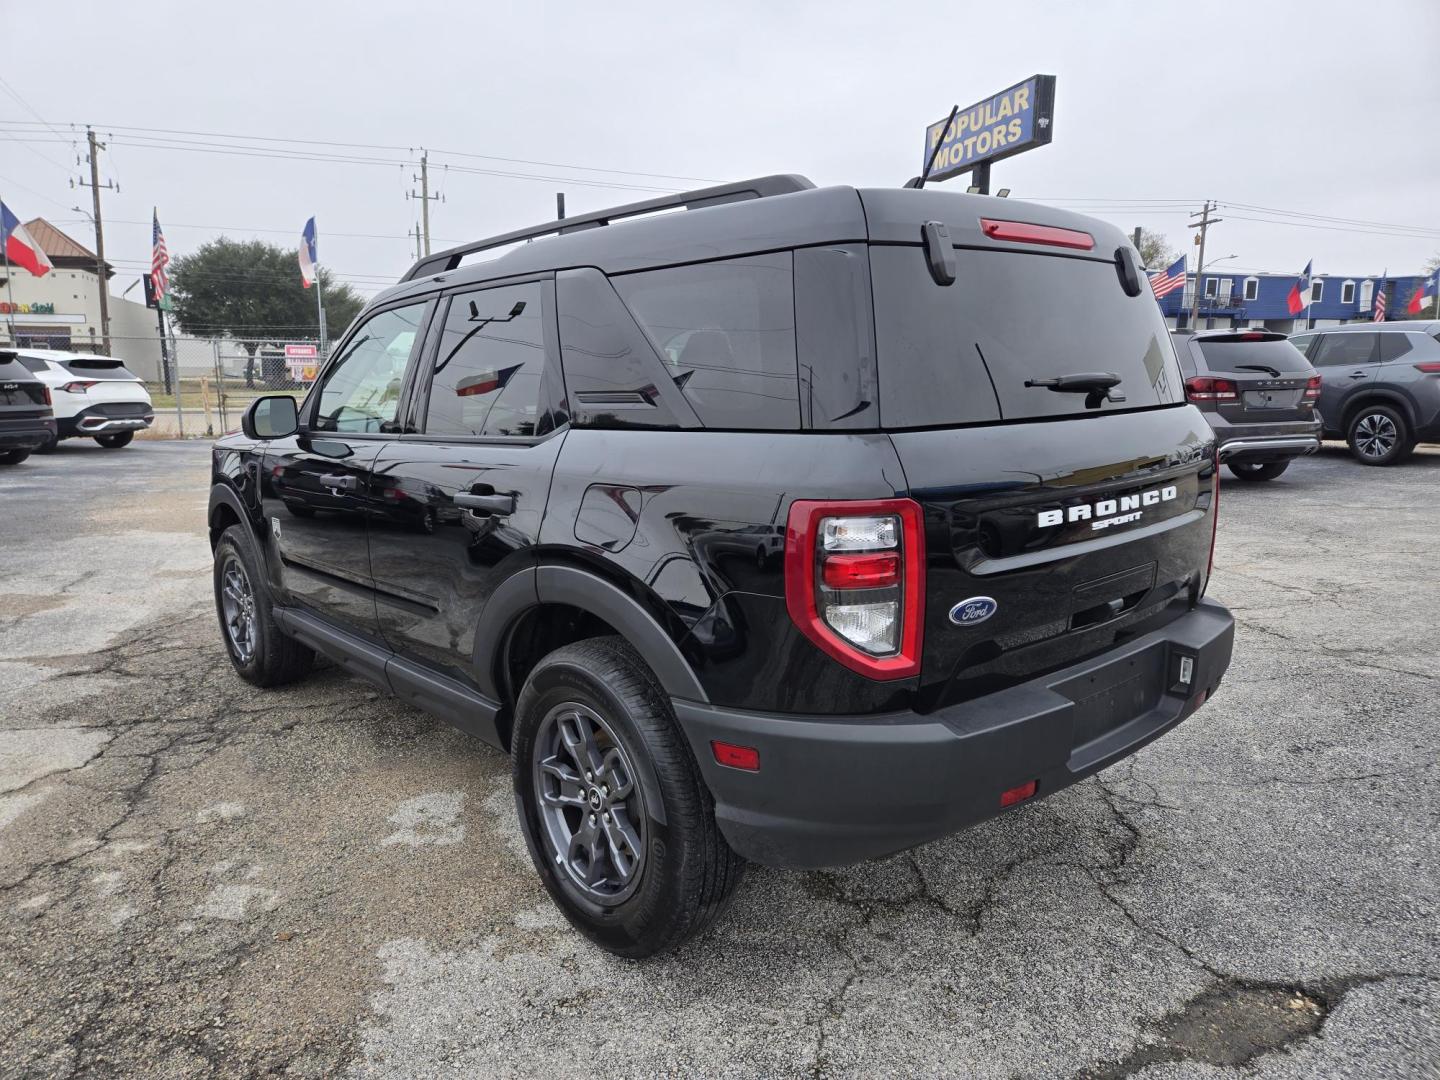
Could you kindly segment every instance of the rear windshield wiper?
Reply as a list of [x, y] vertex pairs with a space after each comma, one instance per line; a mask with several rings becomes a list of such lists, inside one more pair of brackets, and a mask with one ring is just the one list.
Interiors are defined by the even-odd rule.
[[1046, 379], [1026, 379], [1024, 387], [1042, 387], [1057, 393], [1083, 393], [1087, 395], [1085, 402], [1085, 408], [1099, 408], [1102, 402], [1123, 403], [1126, 395], [1114, 389], [1123, 381], [1117, 374], [1103, 372], [1068, 374]]
[[1235, 370], [1260, 371], [1264, 372], [1276, 378], [1281, 377], [1282, 373], [1277, 369], [1268, 365], [1254, 364], [1234, 364], [1230, 366]]

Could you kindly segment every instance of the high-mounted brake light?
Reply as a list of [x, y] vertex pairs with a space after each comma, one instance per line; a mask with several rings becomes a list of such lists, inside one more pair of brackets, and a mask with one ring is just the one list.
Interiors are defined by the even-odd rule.
[[983, 234], [992, 239], [1086, 250], [1094, 249], [1094, 239], [1092, 235], [1082, 231], [1023, 222], [981, 218], [980, 223]]
[[1232, 401], [1238, 400], [1238, 389], [1235, 382], [1225, 379], [1200, 376], [1187, 379], [1185, 383], [1187, 401], [1191, 402]]
[[925, 555], [921, 507], [909, 498], [880, 500], [827, 502], [800, 500], [791, 505], [787, 522], [785, 572], [787, 609], [796, 626], [823, 651], [847, 667], [875, 679], [899, 679], [919, 674], [923, 621]]
[[89, 388], [98, 384], [98, 380], [75, 380], [65, 383], [60, 387], [63, 391], [71, 393], [85, 393]]
[[1421, 362], [1413, 365], [1418, 371], [1425, 373], [1440, 373], [1440, 362]]
[[[1305, 401], [1316, 401], [1320, 396], [1322, 385], [1322, 376], [1316, 375], [1308, 379], [1306, 388], [1303, 396]], [[1436, 370], [1440, 370], [1440, 365], [1437, 365]]]

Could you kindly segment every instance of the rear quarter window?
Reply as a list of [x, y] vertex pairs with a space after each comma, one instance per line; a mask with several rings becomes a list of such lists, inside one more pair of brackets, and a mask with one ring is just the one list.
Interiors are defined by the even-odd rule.
[[957, 250], [957, 280], [939, 287], [929, 275], [921, 248], [877, 246], [871, 249], [883, 423], [887, 428], [1095, 414], [1085, 408], [1085, 394], [1057, 393], [1025, 382], [1076, 373], [1105, 372], [1120, 376], [1125, 403], [1102, 408], [1139, 408], [1183, 402], [1183, 385], [1169, 331], [1150, 290], [1127, 296], [1114, 262], [1008, 251]]
[[797, 430], [799, 415], [792, 257], [789, 251], [617, 276], [611, 282], [657, 350], [667, 370], [707, 428]]

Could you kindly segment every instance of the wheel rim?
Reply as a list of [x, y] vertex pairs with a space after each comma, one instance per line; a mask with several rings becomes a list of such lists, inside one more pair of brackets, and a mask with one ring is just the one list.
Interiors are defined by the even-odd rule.
[[1394, 447], [1398, 440], [1398, 430], [1393, 420], [1383, 414], [1376, 413], [1364, 416], [1358, 421], [1355, 431], [1356, 446], [1362, 455], [1369, 458], [1378, 458], [1386, 456]]
[[565, 885], [589, 902], [612, 906], [628, 897], [639, 884], [645, 860], [647, 826], [643, 798], [628, 755], [606, 720], [590, 707], [573, 701], [554, 706], [541, 723], [533, 754], [532, 777], [546, 850]]
[[232, 554], [226, 560], [222, 568], [221, 583], [221, 598], [222, 620], [231, 650], [241, 663], [248, 663], [255, 653], [255, 597], [244, 565]]

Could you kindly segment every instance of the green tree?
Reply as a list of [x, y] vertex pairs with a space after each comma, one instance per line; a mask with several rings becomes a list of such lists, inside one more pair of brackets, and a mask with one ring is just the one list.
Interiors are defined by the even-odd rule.
[[1172, 264], [1179, 256], [1179, 252], [1172, 248], [1166, 237], [1159, 233], [1142, 228], [1138, 248], [1143, 266], [1149, 269], [1162, 269]]
[[[171, 296], [176, 322], [183, 331], [202, 337], [234, 337], [242, 340], [248, 353], [247, 384], [253, 385], [255, 352], [263, 342], [318, 336], [318, 317], [314, 292], [303, 287], [299, 271], [297, 250], [259, 241], [238, 241], [222, 237], [204, 244], [194, 253], [176, 258], [171, 265]], [[365, 302], [349, 285], [335, 283], [327, 269], [319, 269], [328, 334], [339, 334], [354, 318]]]

